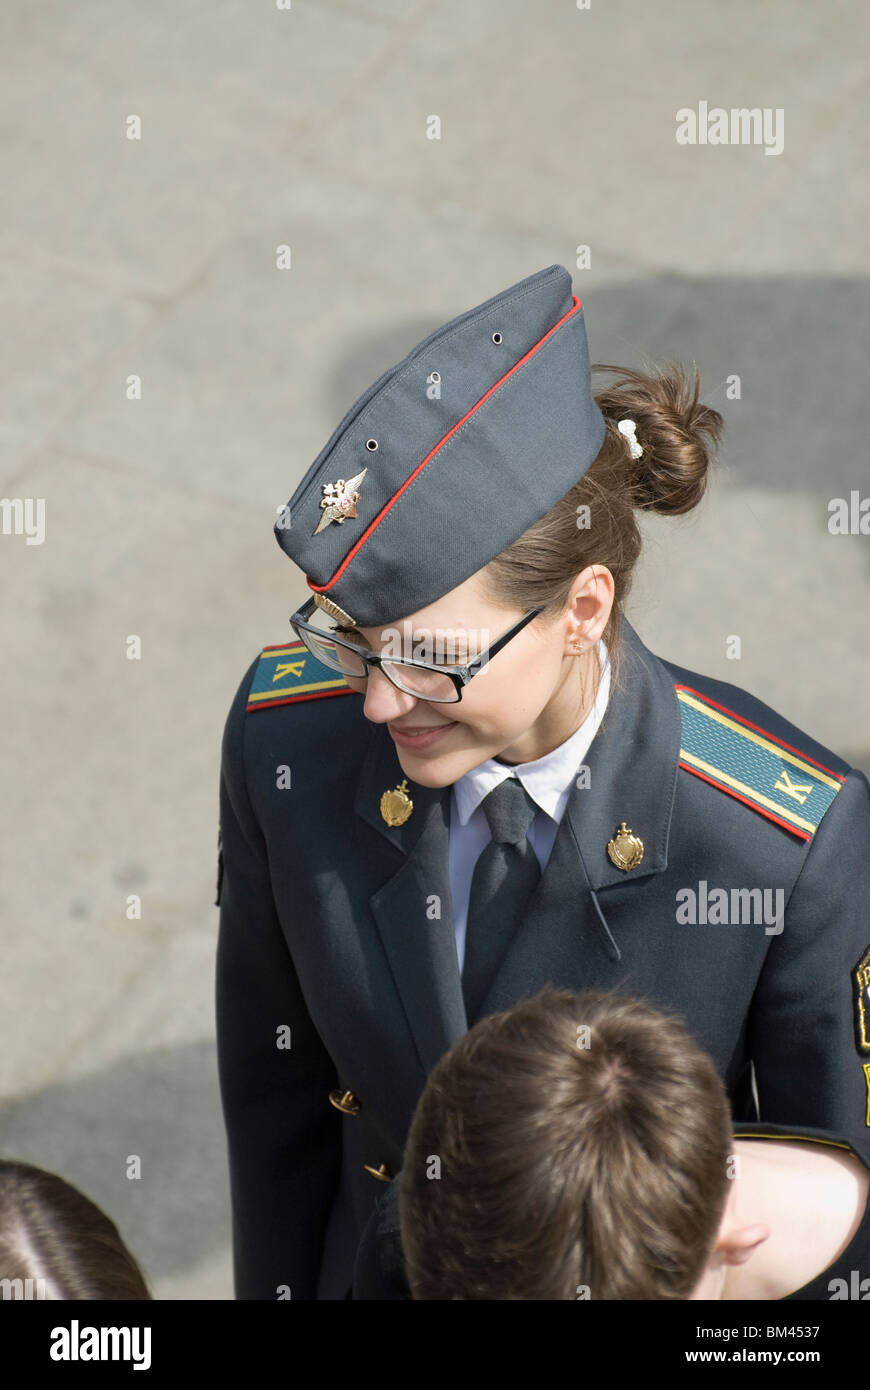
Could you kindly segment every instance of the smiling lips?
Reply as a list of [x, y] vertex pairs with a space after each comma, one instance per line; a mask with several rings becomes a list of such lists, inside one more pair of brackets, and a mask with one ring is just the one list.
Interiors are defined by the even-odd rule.
[[456, 726], [456, 720], [441, 724], [415, 728], [388, 724], [388, 729], [392, 738], [400, 744], [406, 744], [410, 748], [417, 748], [422, 749], [437, 742], [440, 737], [451, 728]]
[[[438, 729], [445, 728], [449, 726], [445, 723], [436, 725], [415, 727], [407, 726], [400, 726], [396, 724], [390, 724], [390, 727], [400, 733], [411, 736], [433, 732]], [[448, 721], [452, 723], [456, 721]]]

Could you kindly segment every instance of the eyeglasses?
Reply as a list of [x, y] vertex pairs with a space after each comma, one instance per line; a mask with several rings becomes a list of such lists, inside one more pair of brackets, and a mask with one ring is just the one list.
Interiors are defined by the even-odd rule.
[[289, 619], [290, 625], [314, 657], [326, 667], [339, 671], [350, 681], [367, 679], [372, 665], [377, 666], [398, 689], [424, 700], [447, 703], [461, 701], [463, 687], [516, 635], [543, 609], [532, 609], [493, 643], [466, 665], [435, 663], [415, 659], [404, 660], [371, 652], [335, 635], [335, 630], [319, 628], [307, 621], [317, 606], [312, 598]]

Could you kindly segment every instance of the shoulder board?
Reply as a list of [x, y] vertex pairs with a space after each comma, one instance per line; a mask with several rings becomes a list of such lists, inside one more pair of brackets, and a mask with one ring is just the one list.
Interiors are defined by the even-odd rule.
[[336, 695], [353, 693], [343, 676], [319, 662], [300, 640], [288, 644], [265, 647], [261, 654], [250, 687], [247, 704], [247, 713], [284, 704]]
[[688, 686], [677, 684], [675, 690], [680, 707], [682, 729], [679, 766], [742, 802], [803, 840], [810, 841], [846, 777], [835, 772], [731, 710]]

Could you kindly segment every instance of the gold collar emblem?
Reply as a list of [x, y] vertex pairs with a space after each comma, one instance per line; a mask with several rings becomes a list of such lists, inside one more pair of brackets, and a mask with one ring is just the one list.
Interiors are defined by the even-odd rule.
[[382, 817], [389, 826], [398, 826], [404, 824], [411, 815], [413, 808], [413, 802], [408, 794], [407, 779], [403, 779], [401, 783], [393, 789], [384, 792], [380, 801], [380, 809]]
[[644, 852], [643, 841], [622, 821], [615, 836], [609, 840], [607, 846], [607, 853], [612, 863], [621, 870], [628, 871], [634, 868], [641, 862]]

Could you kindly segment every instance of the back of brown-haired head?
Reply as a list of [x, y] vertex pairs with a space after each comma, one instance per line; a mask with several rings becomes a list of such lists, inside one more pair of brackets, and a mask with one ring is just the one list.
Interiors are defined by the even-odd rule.
[[685, 1299], [693, 1291], [711, 1254], [725, 1203], [732, 1132], [728, 1096], [711, 1060], [679, 1022], [634, 999], [618, 995], [548, 990], [479, 1022], [439, 1062], [427, 1081], [409, 1132], [399, 1189], [401, 1236], [411, 1292], [417, 1299]]
[[151, 1298], [140, 1269], [121, 1238], [116, 1226], [94, 1203], [58, 1175], [28, 1164], [0, 1159], [0, 1280], [8, 1280], [3, 1289], [40, 1290], [36, 1294], [21, 1291], [17, 1296], [65, 1300], [143, 1300]]

